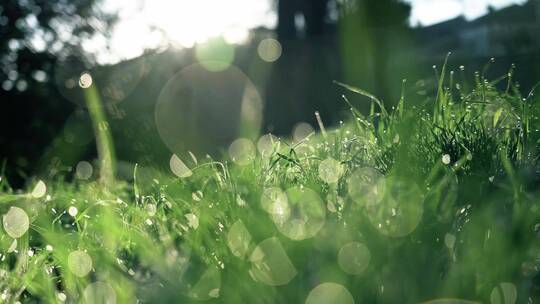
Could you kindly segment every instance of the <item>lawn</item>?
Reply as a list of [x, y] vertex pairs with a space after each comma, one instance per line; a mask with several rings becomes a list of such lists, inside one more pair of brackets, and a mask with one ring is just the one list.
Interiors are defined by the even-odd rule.
[[[438, 88], [430, 99], [407, 93], [392, 107], [386, 107], [379, 99], [360, 89], [336, 82], [348, 91], [340, 101], [350, 105], [350, 115], [336, 128], [324, 128], [324, 116], [319, 119], [320, 132], [293, 139], [265, 135], [255, 142], [244, 139], [235, 141], [221, 159], [172, 156], [169, 173], [150, 167], [135, 166], [132, 180], [113, 180], [106, 167], [93, 173], [88, 162], [74, 168], [72, 175], [56, 180], [29, 180], [27, 190], [12, 189], [5, 177], [0, 180], [0, 211], [3, 215], [0, 233], [0, 302], [45, 303], [267, 303], [345, 304], [358, 303], [533, 303], [540, 299], [540, 217], [538, 187], [540, 180], [540, 128], [538, 100], [532, 92], [522, 92], [510, 73], [492, 81], [479, 72], [468, 82], [463, 71], [449, 72], [445, 67], [438, 74]], [[371, 106], [369, 113], [362, 113], [346, 97], [360, 93]], [[414, 85], [403, 82], [404, 89]]]

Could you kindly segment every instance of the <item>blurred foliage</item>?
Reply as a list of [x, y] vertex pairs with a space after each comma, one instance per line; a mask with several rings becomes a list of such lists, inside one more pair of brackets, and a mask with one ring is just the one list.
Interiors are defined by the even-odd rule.
[[[8, 169], [9, 175], [15, 178], [14, 182], [21, 182], [19, 178], [29, 172], [36, 172], [39, 157], [43, 154], [46, 147], [57, 134], [69, 114], [75, 108], [59, 94], [55, 79], [55, 69], [58, 61], [74, 56], [89, 64], [94, 61], [91, 55], [84, 52], [82, 44], [98, 37], [106, 39], [116, 19], [114, 14], [104, 13], [100, 7], [102, 0], [7, 0], [0, 3], [0, 74], [0, 98], [5, 101], [0, 112], [0, 128], [2, 132], [0, 139], [0, 153], [2, 160], [11, 164]], [[15, 173], [13, 165], [19, 168]]]
[[11, 80], [15, 82], [19, 80], [31, 81], [32, 78], [42, 78], [31, 76], [37, 71], [42, 71], [50, 75], [54, 59], [60, 55], [66, 56], [82, 52], [82, 43], [97, 35], [108, 35], [110, 28], [116, 20], [116, 15], [104, 13], [100, 8], [101, 0], [52, 1], [44, 0], [8, 0], [0, 3], [0, 22], [2, 26], [0, 30], [0, 39], [4, 42], [0, 47], [0, 59], [2, 66], [0, 73], [0, 81]]

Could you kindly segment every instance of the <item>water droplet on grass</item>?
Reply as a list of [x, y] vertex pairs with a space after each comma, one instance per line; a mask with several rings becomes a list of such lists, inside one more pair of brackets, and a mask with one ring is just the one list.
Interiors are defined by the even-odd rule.
[[44, 196], [46, 194], [47, 188], [44, 182], [40, 180], [35, 186], [31, 193], [32, 197], [36, 198], [40, 198]]
[[20, 237], [24, 235], [27, 231], [29, 227], [29, 220], [28, 216], [24, 210], [20, 208], [16, 207], [10, 207], [9, 211], [3, 216], [3, 225], [4, 229], [9, 236], [15, 239]]
[[59, 293], [57, 293], [57, 299], [61, 302], [65, 302], [67, 298], [68, 297], [64, 294], [66, 293], [61, 292]]
[[192, 172], [187, 166], [177, 155], [173, 154], [170, 159], [169, 164], [171, 171], [177, 176], [181, 178], [185, 178], [189, 177], [193, 174]]
[[149, 204], [145, 206], [145, 210], [148, 215], [150, 216], [154, 216], [156, 214], [157, 210], [157, 208], [155, 204]]
[[68, 214], [73, 217], [75, 217], [78, 213], [78, 209], [74, 206], [70, 206], [68, 209]]
[[193, 200], [199, 202], [197, 201], [201, 201], [203, 197], [203, 193], [199, 190], [197, 191], [192, 193], [192, 198]]
[[81, 88], [86, 89], [90, 87], [92, 85], [93, 81], [92, 76], [87, 72], [85, 72], [80, 75], [78, 83]]
[[451, 158], [449, 154], [445, 154], [442, 156], [442, 160], [443, 164], [447, 165], [450, 164], [451, 160]]
[[199, 225], [199, 221], [198, 217], [194, 214], [193, 213], [189, 213], [185, 215], [185, 217], [188, 221], [188, 226], [192, 228], [193, 229], [197, 229]]

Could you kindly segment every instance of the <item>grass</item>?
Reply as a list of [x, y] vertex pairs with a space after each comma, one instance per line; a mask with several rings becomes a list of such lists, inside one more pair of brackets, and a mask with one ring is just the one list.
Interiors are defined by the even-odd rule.
[[[0, 204], [4, 229], [0, 229], [0, 301], [28, 303], [88, 302], [95, 303], [197, 303], [203, 301], [222, 303], [469, 303], [532, 303], [540, 298], [540, 227], [538, 186], [540, 178], [538, 102], [533, 93], [522, 95], [509, 74], [492, 82], [476, 73], [472, 88], [467, 90], [465, 78], [442, 69], [434, 98], [419, 101], [417, 95], [404, 93], [397, 106], [387, 109], [381, 100], [357, 88], [343, 84], [350, 94], [363, 94], [372, 105], [370, 113], [363, 114], [343, 96], [351, 111], [349, 122], [294, 143], [285, 139], [272, 141], [264, 153], [246, 157], [240, 161], [205, 159], [180, 160], [190, 169], [182, 178], [151, 168], [136, 168], [133, 179], [104, 185], [97, 181], [34, 181], [27, 191], [13, 190], [5, 178], [0, 181]], [[26, 232], [24, 213], [30, 224]]]

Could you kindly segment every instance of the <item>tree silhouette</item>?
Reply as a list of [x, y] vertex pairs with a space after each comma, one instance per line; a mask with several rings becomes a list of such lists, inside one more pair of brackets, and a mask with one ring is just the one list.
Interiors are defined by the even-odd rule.
[[371, 80], [373, 84], [367, 86], [375, 90], [377, 94], [384, 95], [388, 92], [386, 72], [391, 50], [395, 51], [407, 43], [408, 18], [411, 10], [410, 5], [401, 0], [277, 0], [278, 23], [277, 30], [278, 38], [285, 43], [300, 39], [299, 30], [296, 26], [295, 19], [299, 16], [303, 16], [305, 21], [305, 39], [310, 40], [317, 39], [323, 36], [338, 36], [346, 78], [353, 82], [362, 84], [366, 80], [359, 79], [359, 73], [369, 71], [372, 75]]
[[283, 40], [288, 40], [298, 38], [299, 34], [299, 29], [296, 28], [295, 19], [298, 15], [303, 15], [305, 22], [305, 30], [306, 38], [316, 37], [322, 35], [326, 29], [326, 19], [328, 12], [328, 8], [329, 0], [312, 0], [308, 1], [302, 0], [278, 0], [278, 27], [277, 29], [278, 37]]
[[[32, 171], [43, 151], [57, 134], [74, 107], [59, 94], [54, 78], [54, 68], [58, 59], [77, 55], [93, 61], [91, 54], [84, 54], [83, 43], [99, 34], [105, 37], [116, 20], [116, 14], [106, 13], [100, 9], [101, 0], [5, 0], [0, 3], [0, 66], [0, 98], [3, 102], [0, 114], [0, 128], [3, 134], [0, 140], [0, 161], [7, 161], [8, 174], [16, 168], [27, 172]], [[16, 173], [21, 178], [24, 173]]]
[[408, 20], [411, 9], [410, 5], [400, 0], [350, 0], [341, 3], [338, 7], [339, 13], [340, 30], [344, 32], [341, 37], [343, 48], [348, 49], [347, 53], [357, 55], [348, 55], [345, 64], [350, 66], [351, 71], [347, 77], [356, 82], [355, 76], [350, 74], [356, 74], [361, 69], [366, 69], [360, 65], [355, 62], [363, 57], [371, 62], [374, 83], [373, 88], [377, 94], [383, 97], [391, 97], [388, 77], [389, 69], [388, 63], [391, 55], [399, 54], [399, 49], [405, 49], [408, 43], [407, 38]]

